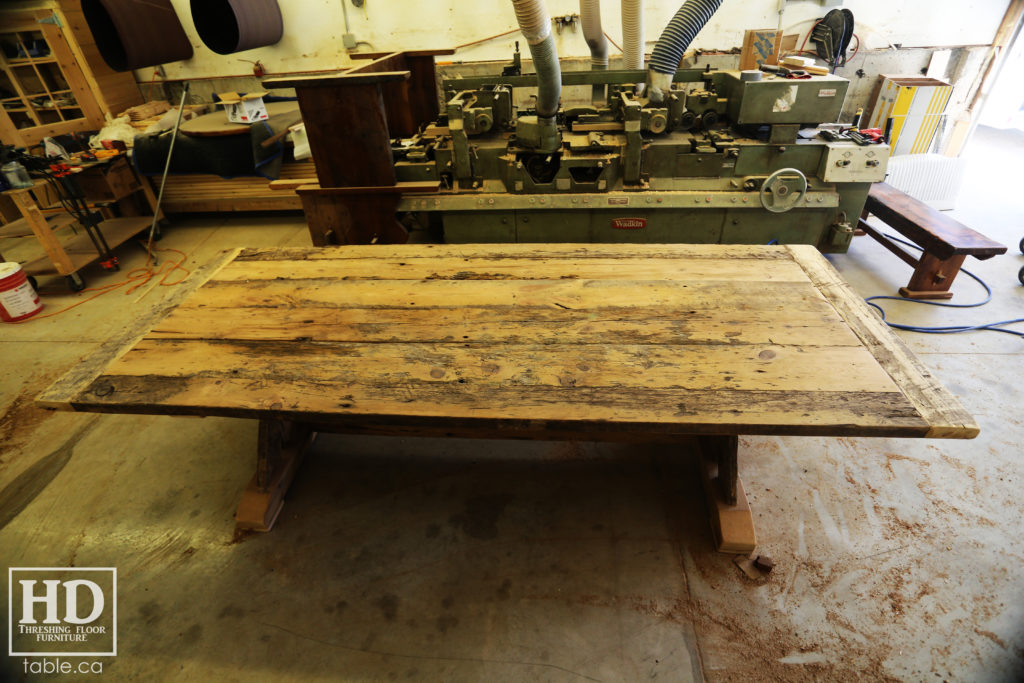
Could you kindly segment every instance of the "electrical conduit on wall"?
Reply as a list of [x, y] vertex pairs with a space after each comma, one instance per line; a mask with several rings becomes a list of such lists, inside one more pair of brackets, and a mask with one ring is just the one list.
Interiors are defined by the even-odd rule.
[[662, 102], [664, 91], [670, 89], [672, 78], [679, 66], [686, 49], [722, 4], [722, 0], [686, 0], [666, 27], [655, 46], [650, 60], [649, 81], [650, 89], [649, 96], [652, 102]]
[[513, 0], [515, 14], [521, 30], [529, 46], [538, 80], [538, 92], [536, 108], [538, 116], [545, 123], [552, 124], [557, 113], [561, 94], [561, 72], [554, 37], [551, 31], [551, 19], [543, 0]]

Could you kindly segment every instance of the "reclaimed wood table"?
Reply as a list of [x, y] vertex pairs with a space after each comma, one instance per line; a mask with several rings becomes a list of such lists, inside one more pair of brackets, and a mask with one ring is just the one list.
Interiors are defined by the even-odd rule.
[[664, 443], [679, 449], [696, 438], [718, 549], [728, 552], [750, 552], [755, 543], [752, 518], [737, 470], [738, 435], [781, 435], [973, 438], [979, 431], [972, 418], [850, 288], [814, 247], [721, 245], [423, 245], [245, 249], [228, 252], [196, 273], [168, 305], [54, 384], [37, 401], [45, 407], [98, 412], [247, 417], [259, 421], [257, 468], [235, 517], [240, 528], [270, 530], [304, 450], [316, 432]]

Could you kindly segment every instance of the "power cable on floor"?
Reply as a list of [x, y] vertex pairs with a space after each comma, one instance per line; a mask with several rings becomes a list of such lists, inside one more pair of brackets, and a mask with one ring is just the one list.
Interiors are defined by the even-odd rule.
[[[152, 248], [144, 266], [132, 270], [127, 273], [125, 280], [98, 287], [82, 289], [82, 292], [94, 292], [96, 293], [60, 310], [42, 315], [36, 315], [22, 320], [14, 321], [7, 324], [22, 324], [62, 314], [106, 294], [126, 287], [124, 294], [129, 295], [159, 276], [158, 286], [172, 286], [181, 284], [192, 272], [183, 265], [188, 257], [184, 252], [173, 248], [165, 248]], [[174, 252], [181, 255], [181, 260], [175, 262], [167, 261], [156, 270], [151, 266], [153, 259], [152, 252]], [[173, 281], [168, 281], [169, 277], [178, 269], [185, 274]], [[147, 244], [141, 244], [145, 249]]]
[[[977, 308], [987, 304], [994, 298], [991, 288], [978, 276], [965, 269], [960, 271], [976, 281], [985, 289], [986, 295], [982, 301], [973, 303], [961, 304], [937, 301], [910, 299], [898, 296], [882, 295], [869, 296], [864, 299], [867, 304], [878, 310], [883, 321], [890, 327], [900, 330], [931, 334], [949, 334], [981, 330], [987, 330], [1005, 333], [1024, 338], [1024, 332], [1004, 328], [1005, 325], [1024, 322], [1023, 318], [976, 325], [926, 326], [907, 325], [888, 321], [884, 309], [873, 301], [884, 300], [889, 300], [943, 307], [948, 308]], [[917, 245], [886, 233], [885, 237], [895, 242], [924, 251]]]

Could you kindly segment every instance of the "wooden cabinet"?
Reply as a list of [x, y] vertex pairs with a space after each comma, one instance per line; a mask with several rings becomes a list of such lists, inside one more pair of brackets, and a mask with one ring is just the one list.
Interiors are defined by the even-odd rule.
[[45, 137], [99, 129], [103, 124], [106, 112], [114, 115], [143, 101], [132, 73], [113, 73], [101, 60], [82, 17], [79, 2], [63, 2], [44, 9], [17, 11], [0, 9], [0, 142], [29, 148]]

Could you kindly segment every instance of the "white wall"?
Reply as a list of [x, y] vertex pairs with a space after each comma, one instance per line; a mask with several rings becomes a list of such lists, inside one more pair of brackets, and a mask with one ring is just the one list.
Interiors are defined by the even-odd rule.
[[[227, 56], [216, 55], [201, 43], [192, 25], [189, 0], [171, 0], [196, 50], [192, 60], [165, 65], [168, 79], [251, 74], [251, 65], [241, 60], [261, 60], [271, 74], [338, 68], [350, 63], [341, 41], [345, 31], [342, 2], [347, 1], [351, 30], [357, 38], [373, 46], [360, 45], [360, 50], [386, 50], [448, 48], [516, 28], [510, 0], [365, 0], [363, 9], [352, 7], [350, 0], [279, 0], [284, 20], [284, 37], [277, 45]], [[1010, 0], [846, 0], [844, 6], [855, 13], [858, 34], [867, 48], [882, 48], [893, 42], [907, 47], [990, 44]], [[779, 26], [778, 0], [725, 0], [722, 7], [691, 47], [727, 49], [741, 45], [745, 29]], [[825, 10], [817, 0], [789, 0], [780, 22], [787, 33], [806, 33]], [[505, 60], [510, 56], [517, 33], [456, 52], [451, 61]], [[678, 0], [646, 0], [644, 13], [649, 49], [682, 1]], [[561, 57], [589, 55], [580, 31], [565, 30], [557, 40]], [[621, 45], [621, 26], [618, 1], [605, 0], [603, 10], [604, 30]], [[579, 13], [578, 0], [547, 0], [552, 16]], [[138, 71], [139, 81], [148, 81], [152, 71]]]

